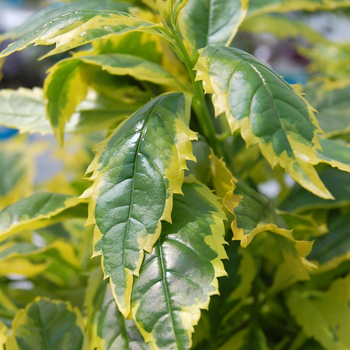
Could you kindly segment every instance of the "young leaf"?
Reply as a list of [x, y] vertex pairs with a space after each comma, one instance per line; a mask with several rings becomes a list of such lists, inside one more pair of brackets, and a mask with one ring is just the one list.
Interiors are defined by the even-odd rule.
[[198, 183], [189, 184], [185, 183], [183, 187], [184, 196], [174, 195], [173, 224], [164, 223], [161, 237], [154, 246], [152, 253], [146, 255], [141, 269], [139, 278], [135, 279], [132, 295], [132, 315], [146, 342], [150, 342], [154, 349], [188, 349], [191, 345], [191, 334], [194, 330], [193, 326], [197, 324], [200, 317], [200, 309], [207, 308], [209, 303], [210, 295], [218, 294], [218, 285], [217, 278], [226, 274], [221, 260], [227, 257], [222, 245], [225, 241], [223, 237], [224, 231], [223, 220], [225, 216], [216, 198], [206, 186]]
[[189, 50], [191, 55], [194, 56], [198, 50], [209, 45], [216, 45], [220, 46], [229, 45], [235, 35], [247, 12], [248, 8], [248, 0], [189, 0], [187, 4], [182, 10], [179, 16], [179, 27], [184, 38], [185, 44]]
[[247, 349], [262, 350], [269, 350], [264, 334], [261, 330], [254, 327], [246, 328], [238, 332], [223, 345], [217, 349], [220, 350], [243, 350]]
[[87, 224], [96, 224], [95, 228], [94, 255], [102, 255], [104, 272], [106, 277], [110, 276], [112, 291], [121, 312], [125, 317], [129, 314], [131, 289], [134, 275], [138, 275], [145, 251], [150, 252], [161, 232], [161, 220], [171, 221], [172, 199], [173, 193], [181, 193], [181, 186], [184, 178], [183, 171], [186, 167], [186, 160], [193, 159], [191, 140], [197, 139], [195, 135], [188, 127], [190, 115], [190, 97], [183, 93], [172, 93], [159, 96], [144, 106], [115, 130], [111, 136], [101, 144], [98, 153], [87, 171], [93, 173], [91, 178], [95, 184], [83, 195], [91, 198], [89, 206], [89, 218]]
[[28, 349], [32, 350], [60, 350], [64, 349], [77, 350], [82, 350], [84, 341], [83, 326], [83, 318], [77, 308], [72, 309], [70, 304], [63, 302], [37, 298], [34, 302], [30, 304], [23, 310], [19, 311], [13, 322], [13, 333], [10, 335], [6, 344], [7, 349], [16, 350]]
[[206, 93], [213, 93], [213, 101], [216, 115], [225, 113], [232, 132], [240, 128], [242, 136], [245, 140], [248, 146], [258, 142], [261, 151], [272, 167], [279, 164], [301, 185], [322, 198], [333, 198], [319, 178], [315, 169], [310, 163], [317, 161], [317, 149], [320, 149], [318, 138], [319, 127], [311, 106], [306, 101], [297, 90], [295, 90], [273, 71], [245, 52], [234, 48], [207, 47], [200, 51], [200, 57], [195, 67], [197, 71], [197, 80], [203, 80], [203, 85]]
[[0, 58], [5, 57], [16, 51], [22, 50], [32, 44], [39, 45], [47, 45], [56, 44], [56, 48], [49, 52], [45, 57], [66, 51], [91, 42], [98, 39], [105, 38], [109, 36], [134, 31], [143, 31], [163, 36], [162, 32], [163, 26], [160, 24], [156, 24], [136, 17], [123, 12], [113, 11], [82, 10], [80, 11], [74, 11], [57, 17], [47, 24], [40, 25], [33, 31], [27, 34], [19, 40], [11, 44], [4, 50], [0, 54]]
[[91, 338], [90, 349], [109, 350], [127, 349], [136, 350], [149, 350], [150, 348], [144, 341], [133, 320], [126, 320], [118, 309], [108, 284], [107, 281], [102, 281], [103, 274], [100, 268], [93, 272], [90, 276], [84, 305], [87, 309], [88, 313], [88, 320], [87, 327]]
[[301, 292], [293, 291], [286, 302], [292, 314], [294, 315], [297, 322], [302, 328], [305, 334], [309, 337], [313, 337], [323, 345], [327, 350], [342, 349], [346, 349], [350, 347], [350, 334], [348, 331], [348, 326], [350, 323], [350, 308], [347, 302], [333, 294], [328, 292], [314, 291], [309, 291]]
[[0, 241], [11, 235], [27, 229], [31, 229], [44, 227], [68, 218], [83, 217], [86, 215], [86, 205], [82, 204], [87, 201], [69, 195], [46, 193], [38, 193], [23, 199], [7, 207], [0, 212]]

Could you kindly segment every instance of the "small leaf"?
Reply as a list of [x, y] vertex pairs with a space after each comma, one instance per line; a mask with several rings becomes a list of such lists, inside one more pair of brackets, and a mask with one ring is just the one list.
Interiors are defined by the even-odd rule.
[[0, 212], [0, 241], [11, 235], [27, 229], [31, 229], [44, 227], [68, 218], [83, 217], [86, 212], [86, 205], [82, 204], [87, 201], [68, 195], [47, 193], [39, 193], [23, 199], [7, 207]]
[[7, 330], [7, 328], [5, 324], [0, 320], [0, 350], [4, 350], [5, 349], [4, 346], [7, 340], [7, 334], [6, 336]]
[[161, 232], [161, 220], [171, 221], [172, 199], [173, 193], [180, 193], [184, 176], [183, 171], [186, 167], [186, 160], [193, 159], [191, 140], [196, 139], [195, 135], [188, 127], [190, 115], [190, 97], [183, 93], [171, 93], [159, 96], [144, 106], [115, 130], [111, 136], [101, 144], [94, 160], [86, 172], [93, 172], [91, 179], [95, 181], [93, 185], [83, 196], [90, 197], [88, 224], [95, 223], [94, 255], [103, 255], [103, 266], [106, 277], [110, 276], [112, 291], [121, 312], [125, 317], [129, 313], [131, 289], [134, 275], [138, 275], [145, 251], [150, 252]]
[[246, 328], [238, 332], [217, 350], [243, 350], [247, 349], [262, 350], [269, 350], [264, 334], [261, 330], [253, 327], [251, 328]]
[[102, 280], [103, 276], [101, 269], [97, 269], [90, 276], [86, 294], [86, 298], [84, 304], [88, 311], [88, 330], [90, 334], [91, 341], [90, 345], [90, 349], [109, 350], [118, 349], [145, 350], [151, 349], [144, 341], [133, 320], [126, 320], [119, 311], [107, 282]]
[[163, 26], [160, 24], [156, 24], [136, 17], [123, 12], [98, 10], [83, 10], [79, 11], [73, 11], [57, 17], [47, 24], [39, 25], [36, 29], [29, 33], [19, 40], [11, 44], [4, 50], [0, 54], [0, 58], [5, 57], [16, 51], [22, 50], [32, 44], [39, 45], [47, 45], [56, 44], [56, 48], [50, 51], [45, 57], [70, 50], [74, 48], [108, 36], [120, 34], [133, 31], [143, 31], [162, 36], [162, 32]]
[[222, 46], [230, 44], [245, 16], [248, 9], [248, 0], [189, 0], [185, 7], [181, 10], [179, 17], [179, 26], [184, 39], [185, 44], [189, 50], [190, 54], [194, 57], [198, 50], [209, 45], [215, 45]]
[[292, 314], [294, 315], [297, 322], [302, 328], [304, 333], [309, 337], [313, 337], [322, 344], [322, 346], [329, 350], [340, 350], [350, 348], [350, 334], [348, 331], [348, 326], [350, 323], [350, 308], [347, 302], [333, 294], [328, 292], [315, 291], [311, 291], [302, 292], [292, 291], [287, 301], [287, 304]]
[[49, 73], [45, 80], [43, 90], [44, 96], [44, 100], [46, 100], [46, 107], [47, 115], [53, 129], [56, 139], [61, 146], [63, 145], [65, 123], [69, 121], [76, 108], [86, 97], [88, 90], [88, 81], [82, 69], [82, 62], [78, 59], [66, 59], [59, 62], [49, 69], [48, 73]]
[[203, 85], [206, 93], [213, 93], [213, 101], [216, 116], [225, 113], [232, 132], [241, 128], [241, 133], [248, 146], [258, 143], [262, 153], [272, 167], [278, 164], [282, 166], [291, 176], [295, 180], [310, 191], [323, 198], [333, 198], [319, 178], [317, 173], [312, 164], [317, 160], [317, 149], [321, 149], [318, 138], [319, 127], [312, 108], [298, 91], [294, 89], [272, 70], [244, 51], [232, 48], [208, 47], [200, 51], [200, 57], [195, 67], [197, 71], [197, 80], [203, 80]]
[[[37, 298], [33, 303], [27, 305], [26, 309], [19, 311], [13, 322], [13, 332], [6, 344], [8, 350], [60, 350], [64, 349], [77, 350], [82, 350], [84, 338], [83, 329], [83, 318], [77, 308], [72, 309], [70, 304], [63, 302]], [[58, 336], [60, 334], [63, 336]]]
[[139, 276], [135, 281], [132, 294], [132, 315], [146, 342], [150, 342], [154, 349], [188, 349], [191, 345], [191, 334], [194, 330], [193, 326], [197, 324], [200, 317], [200, 309], [208, 307], [210, 296], [218, 293], [218, 285], [217, 278], [226, 274], [221, 259], [227, 258], [223, 245], [224, 241], [224, 231], [223, 220], [225, 216], [216, 198], [206, 186], [198, 183], [189, 184], [185, 183], [183, 187], [184, 196], [178, 195], [174, 196], [173, 223], [164, 223], [161, 237], [155, 245], [151, 254], [146, 254]]

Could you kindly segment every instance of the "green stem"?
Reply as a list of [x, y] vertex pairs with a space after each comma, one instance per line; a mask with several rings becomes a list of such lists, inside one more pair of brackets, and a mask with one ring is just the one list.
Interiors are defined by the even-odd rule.
[[211, 146], [215, 154], [220, 157], [223, 155], [217, 139], [214, 125], [209, 112], [207, 108], [201, 83], [195, 81], [195, 73], [193, 70], [194, 66], [190, 58], [179, 34], [177, 31], [173, 30], [173, 36], [176, 42], [181, 55], [179, 55], [177, 50], [174, 51], [178, 54], [180, 59], [185, 65], [187, 69], [192, 83], [194, 88], [194, 93], [193, 108], [194, 110], [205, 137], [209, 140]]

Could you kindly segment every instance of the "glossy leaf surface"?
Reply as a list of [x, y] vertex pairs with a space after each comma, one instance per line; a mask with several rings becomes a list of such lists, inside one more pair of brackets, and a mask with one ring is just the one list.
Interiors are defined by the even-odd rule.
[[155, 245], [151, 254], [146, 254], [139, 276], [135, 281], [132, 296], [132, 313], [137, 325], [147, 342], [151, 342], [154, 349], [188, 349], [191, 345], [191, 334], [194, 330], [193, 326], [197, 324], [200, 317], [200, 309], [208, 307], [210, 295], [218, 293], [217, 277], [226, 275], [221, 259], [227, 258], [223, 245], [224, 241], [224, 231], [223, 220], [225, 216], [216, 198], [206, 186], [198, 183], [189, 184], [185, 183], [183, 187], [184, 196], [178, 195], [174, 196], [173, 220], [172, 224], [164, 223], [161, 237]]
[[184, 175], [182, 170], [186, 168], [186, 160], [193, 159], [191, 140], [196, 139], [195, 135], [188, 127], [190, 112], [190, 97], [182, 93], [171, 93], [159, 96], [148, 103], [122, 124], [106, 141], [102, 143], [93, 163], [89, 167], [88, 172], [92, 172], [93, 186], [84, 194], [91, 197], [88, 223], [95, 223], [95, 255], [102, 255], [105, 276], [110, 276], [111, 287], [119, 308], [123, 315], [128, 316], [133, 275], [138, 275], [145, 250], [150, 252], [161, 231], [161, 220], [171, 221], [172, 199], [173, 193], [180, 193]]
[[[83, 204], [84, 200], [78, 199], [76, 197], [62, 194], [43, 193], [39, 193], [23, 199], [3, 209], [0, 213], [0, 240], [2, 240], [8, 236], [26, 229], [30, 229], [43, 227], [70, 217], [82, 217], [86, 213], [86, 209]], [[69, 210], [65, 213], [68, 208]]]
[[198, 50], [209, 45], [215, 45], [222, 46], [227, 45], [231, 42], [246, 14], [248, 9], [248, 0], [189, 0], [187, 4], [180, 13], [179, 24], [181, 32], [185, 39], [185, 43], [193, 56]]
[[241, 133], [248, 146], [257, 142], [263, 154], [273, 168], [278, 163], [290, 174], [293, 179], [312, 192], [323, 198], [333, 198], [319, 178], [315, 169], [310, 163], [317, 160], [317, 151], [320, 147], [317, 134], [320, 130], [311, 106], [304, 100], [299, 92], [295, 90], [273, 71], [252, 56], [240, 50], [231, 48], [207, 47], [201, 51], [199, 60], [195, 68], [197, 72], [197, 80], [203, 80], [203, 85], [206, 93], [212, 93], [216, 116], [225, 113], [232, 132], [241, 128]]
[[[33, 303], [28, 305], [25, 310], [21, 310], [14, 319], [13, 328], [13, 334], [9, 339], [6, 345], [8, 349], [15, 350], [60, 350], [64, 349], [79, 350], [83, 349], [83, 319], [78, 309], [73, 309], [69, 304], [62, 302], [57, 302], [44, 299], [36, 299]], [[57, 336], [60, 334], [64, 334], [64, 336]]]

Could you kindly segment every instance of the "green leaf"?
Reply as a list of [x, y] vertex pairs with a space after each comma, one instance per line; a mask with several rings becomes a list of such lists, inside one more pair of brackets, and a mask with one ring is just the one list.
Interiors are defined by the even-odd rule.
[[350, 308], [347, 302], [341, 298], [330, 292], [312, 291], [299, 292], [293, 291], [287, 300], [287, 304], [292, 314], [294, 315], [297, 322], [302, 328], [304, 333], [309, 337], [313, 337], [323, 345], [327, 350], [346, 349], [350, 347], [350, 334], [348, 331], [348, 326], [350, 323]]
[[180, 13], [179, 20], [180, 31], [184, 38], [184, 42], [192, 56], [196, 54], [198, 50], [209, 45], [216, 45], [220, 46], [229, 45], [235, 35], [247, 12], [248, 8], [248, 0], [189, 0], [187, 4]]
[[3, 209], [0, 213], [0, 241], [11, 235], [27, 229], [34, 229], [47, 226], [54, 223], [70, 218], [79, 217], [84, 217], [86, 214], [86, 205], [82, 204], [87, 201], [69, 195], [46, 193], [39, 193], [23, 199]]
[[221, 260], [227, 257], [222, 244], [225, 243], [223, 236], [224, 232], [223, 220], [225, 216], [216, 198], [206, 186], [198, 183], [189, 184], [185, 183], [183, 187], [184, 196], [174, 195], [173, 220], [172, 224], [164, 223], [161, 237], [154, 246], [152, 253], [146, 255], [141, 269], [139, 278], [135, 279], [132, 295], [132, 315], [146, 342], [151, 342], [154, 349], [188, 349], [191, 345], [191, 334], [194, 330], [193, 326], [197, 324], [200, 317], [200, 309], [207, 308], [209, 303], [210, 295], [218, 294], [218, 285], [217, 278], [226, 274]]
[[4, 34], [0, 35], [0, 40], [13, 39], [19, 38], [34, 31], [38, 26], [42, 26], [48, 23], [58, 17], [72, 12], [84, 9], [85, 10], [103, 10], [122, 11], [127, 12], [130, 3], [120, 1], [100, 0], [97, 2], [93, 0], [82, 0], [70, 2], [57, 3], [41, 10], [32, 15], [21, 25]]
[[3, 350], [5, 349], [4, 346], [7, 340], [7, 334], [6, 336], [7, 330], [7, 328], [5, 324], [0, 320], [0, 349]]
[[143, 31], [162, 36], [163, 25], [156, 24], [136, 17], [123, 12], [113, 11], [82, 10], [80, 11], [74, 11], [57, 17], [47, 24], [39, 26], [33, 31], [27, 34], [19, 40], [11, 44], [4, 50], [0, 54], [0, 58], [5, 57], [16, 51], [22, 50], [32, 44], [39, 45], [47, 45], [56, 44], [56, 48], [47, 53], [44, 57], [63, 52], [88, 43], [101, 38], [133, 31]]
[[261, 63], [252, 56], [240, 50], [231, 48], [208, 47], [200, 51], [200, 57], [195, 67], [197, 71], [197, 80], [203, 80], [203, 85], [206, 93], [212, 93], [216, 116], [225, 113], [232, 132], [241, 128], [241, 133], [248, 146], [258, 143], [262, 153], [272, 167], [278, 164], [284, 168], [301, 185], [322, 198], [333, 198], [320, 179], [312, 164], [317, 161], [317, 151], [320, 147], [318, 137], [319, 127], [311, 107], [298, 91], [294, 89], [272, 70]]
[[97, 269], [90, 276], [86, 294], [86, 298], [84, 304], [88, 311], [88, 329], [91, 341], [90, 348], [94, 349], [105, 350], [131, 349], [146, 350], [150, 348], [144, 341], [133, 320], [126, 320], [119, 311], [107, 282], [102, 280], [103, 276], [101, 269]]
[[83, 329], [83, 318], [77, 308], [72, 309], [70, 304], [63, 302], [37, 298], [33, 303], [27, 305], [26, 309], [19, 312], [13, 322], [12, 333], [6, 344], [7, 348], [13, 350], [60, 350], [64, 349], [77, 350], [82, 350], [84, 338]]
[[314, 83], [308, 84], [304, 91], [307, 95], [307, 99], [310, 103], [319, 112], [316, 116], [322, 129], [325, 133], [324, 137], [330, 137], [350, 133], [350, 101], [348, 97], [350, 93], [350, 82], [347, 80], [332, 81], [327, 79], [323, 81], [315, 81]]
[[321, 179], [326, 186], [335, 198], [334, 200], [326, 200], [318, 197], [309, 192], [297, 185], [293, 189], [291, 193], [281, 205], [279, 209], [296, 213], [318, 209], [328, 209], [348, 206], [350, 202], [350, 176], [348, 173], [335, 169], [328, 169], [319, 173]]
[[106, 277], [110, 276], [110, 283], [120, 311], [125, 316], [129, 314], [131, 289], [134, 275], [138, 275], [145, 251], [150, 252], [161, 232], [161, 220], [171, 221], [172, 199], [174, 193], [180, 193], [184, 176], [183, 171], [186, 167], [186, 160], [193, 159], [191, 140], [196, 139], [195, 135], [188, 127], [190, 115], [190, 96], [183, 93], [170, 93], [161, 95], [149, 102], [117, 128], [110, 137], [101, 144], [94, 160], [86, 172], [93, 172], [91, 179], [95, 181], [93, 186], [85, 192], [84, 197], [90, 197], [88, 224], [95, 224], [94, 255], [103, 255], [103, 266]]
[[117, 53], [115, 54], [104, 54], [84, 56], [79, 56], [79, 59], [85, 63], [100, 66], [104, 70], [111, 74], [118, 75], [130, 75], [139, 80], [149, 81], [156, 84], [169, 86], [177, 90], [182, 90], [182, 86], [176, 78], [160, 65], [137, 56], [126, 54]]
[[264, 334], [261, 330], [254, 327], [246, 328], [238, 332], [217, 350], [244, 350], [248, 349], [261, 350], [269, 350]]
[[249, 5], [249, 9], [248, 18], [252, 17], [266, 13], [277, 12], [303, 11], [331, 10], [335, 9], [339, 7], [350, 7], [350, 0], [250, 0]]

